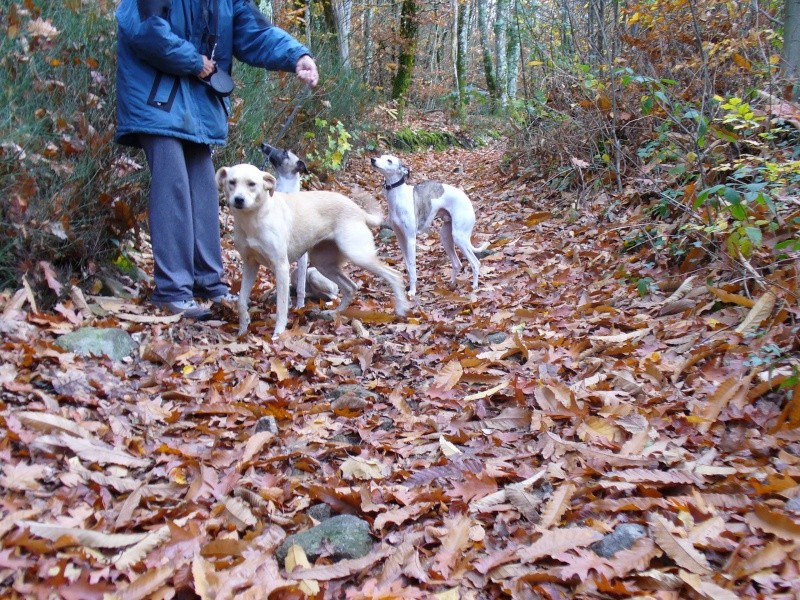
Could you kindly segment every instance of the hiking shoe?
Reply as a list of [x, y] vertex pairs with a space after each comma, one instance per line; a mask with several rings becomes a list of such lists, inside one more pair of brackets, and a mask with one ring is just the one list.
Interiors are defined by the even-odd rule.
[[182, 314], [187, 317], [198, 320], [205, 320], [211, 317], [211, 312], [209, 308], [199, 304], [193, 299], [187, 300], [168, 302], [154, 302], [155, 305], [173, 314]]
[[210, 301], [215, 304], [236, 304], [238, 301], [238, 295], [230, 292], [228, 293], [210, 298]]

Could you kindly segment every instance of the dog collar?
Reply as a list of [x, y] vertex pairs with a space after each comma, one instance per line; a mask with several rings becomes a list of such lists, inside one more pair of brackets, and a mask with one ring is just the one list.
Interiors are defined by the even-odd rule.
[[385, 190], [389, 191], [402, 185], [405, 184], [406, 180], [406, 176], [405, 175], [401, 177], [401, 179], [391, 184], [385, 184], [384, 186]]

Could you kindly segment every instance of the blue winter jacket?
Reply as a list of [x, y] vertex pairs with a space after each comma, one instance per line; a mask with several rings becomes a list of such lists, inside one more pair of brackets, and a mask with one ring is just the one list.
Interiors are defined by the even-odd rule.
[[[223, 144], [226, 138], [229, 100], [219, 96], [195, 76], [203, 67], [201, 52], [210, 57], [207, 38], [210, 26], [203, 14], [204, 0], [122, 0], [116, 12], [118, 25], [117, 66], [117, 127], [115, 141], [138, 147], [137, 134], [142, 133], [168, 136], [205, 144]], [[311, 52], [280, 28], [271, 25], [250, 0], [206, 0], [209, 11], [219, 10], [216, 48], [214, 58], [218, 68], [230, 73], [233, 57], [246, 63], [272, 70], [293, 72], [300, 57]]]

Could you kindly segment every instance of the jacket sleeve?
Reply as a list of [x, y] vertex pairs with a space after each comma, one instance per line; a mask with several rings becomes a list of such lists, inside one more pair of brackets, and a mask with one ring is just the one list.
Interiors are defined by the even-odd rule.
[[136, 56], [162, 72], [180, 76], [197, 74], [204, 66], [202, 57], [193, 44], [174, 34], [169, 23], [160, 13], [147, 15], [147, 11], [141, 11], [143, 2], [135, 0], [123, 0], [117, 11], [119, 35], [125, 39]]
[[311, 54], [309, 50], [285, 31], [271, 24], [258, 9], [252, 0], [233, 0], [234, 15], [233, 30], [233, 54], [239, 60], [248, 64], [276, 71], [294, 72], [298, 60], [304, 55]]

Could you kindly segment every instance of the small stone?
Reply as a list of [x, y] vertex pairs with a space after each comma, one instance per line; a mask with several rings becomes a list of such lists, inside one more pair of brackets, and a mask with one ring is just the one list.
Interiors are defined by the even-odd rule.
[[56, 344], [65, 350], [82, 356], [107, 357], [118, 361], [130, 356], [136, 348], [136, 344], [131, 336], [127, 332], [120, 329], [108, 328], [83, 327], [71, 333], [63, 335], [56, 339]]
[[307, 511], [308, 516], [311, 517], [317, 521], [324, 521], [331, 518], [331, 508], [328, 504], [321, 503], [311, 506]]
[[275, 417], [270, 415], [270, 416], [263, 417], [258, 420], [255, 427], [255, 433], [258, 433], [266, 431], [270, 432], [274, 434], [278, 434], [278, 426]]
[[631, 523], [627, 523], [617, 526], [612, 532], [590, 546], [595, 553], [604, 558], [612, 558], [618, 551], [630, 549], [636, 540], [646, 535], [647, 530], [643, 525]]
[[505, 342], [508, 336], [505, 332], [498, 332], [487, 335], [486, 339], [489, 344], [499, 344]]
[[313, 562], [320, 556], [324, 548], [332, 550], [332, 559], [336, 561], [347, 559], [361, 558], [369, 553], [372, 547], [373, 541], [370, 535], [370, 527], [367, 522], [352, 515], [337, 515], [322, 522], [318, 525], [302, 532], [288, 536], [278, 548], [276, 554], [279, 561], [283, 563], [290, 547], [294, 544], [301, 546], [309, 560]]

